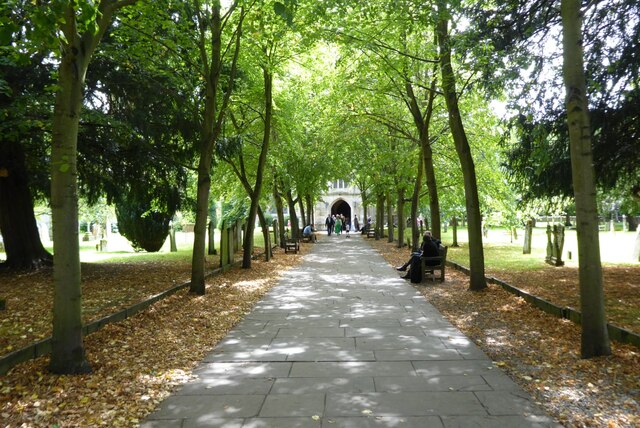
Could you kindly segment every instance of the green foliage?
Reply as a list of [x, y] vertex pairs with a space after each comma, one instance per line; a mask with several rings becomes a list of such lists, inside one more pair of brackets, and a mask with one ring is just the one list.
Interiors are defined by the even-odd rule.
[[222, 214], [218, 226], [219, 230], [226, 226], [234, 224], [238, 220], [242, 221], [246, 219], [249, 209], [249, 202], [247, 198], [243, 196], [239, 197], [234, 197], [222, 203]]
[[[555, 3], [535, 0], [523, 1], [508, 0], [496, 8], [493, 2], [485, 1], [474, 2], [466, 12], [472, 23], [466, 33], [472, 44], [489, 47], [494, 59], [483, 64], [486, 85], [506, 85], [512, 97], [510, 107], [516, 113], [510, 120], [511, 133], [506, 137], [507, 169], [510, 180], [517, 188], [526, 203], [540, 197], [548, 201], [573, 196], [570, 165], [562, 73], [559, 63], [561, 49], [550, 49], [549, 46], [561, 46], [559, 9]], [[640, 41], [640, 20], [628, 18], [640, 16], [640, 6], [636, 0], [584, 4], [583, 30], [585, 67], [590, 105], [593, 154], [597, 185], [604, 192], [625, 186], [626, 201], [638, 194], [637, 185], [640, 174], [640, 154], [636, 147], [638, 128], [640, 121], [640, 76], [637, 72], [640, 62], [636, 49]]]
[[129, 194], [116, 202], [116, 213], [120, 234], [128, 239], [131, 243], [134, 249], [139, 250], [143, 249], [148, 252], [156, 252], [160, 250], [168, 234], [170, 222], [175, 213], [175, 202], [164, 207], [156, 205], [155, 201], [144, 198], [144, 195], [139, 195]]

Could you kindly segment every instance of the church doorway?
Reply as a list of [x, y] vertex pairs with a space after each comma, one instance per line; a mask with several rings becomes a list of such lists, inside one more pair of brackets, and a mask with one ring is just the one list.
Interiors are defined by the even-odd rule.
[[344, 216], [347, 220], [348, 224], [351, 224], [351, 207], [346, 201], [342, 200], [337, 200], [333, 205], [331, 209], [331, 214], [336, 215], [340, 214]]

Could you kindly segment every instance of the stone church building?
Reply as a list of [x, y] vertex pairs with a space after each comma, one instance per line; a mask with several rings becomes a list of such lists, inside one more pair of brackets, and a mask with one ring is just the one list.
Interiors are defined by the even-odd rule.
[[330, 183], [327, 193], [321, 196], [315, 206], [314, 211], [315, 229], [321, 231], [326, 230], [324, 223], [327, 215], [333, 215], [342, 214], [348, 219], [351, 226], [351, 230], [354, 230], [354, 218], [356, 215], [361, 227], [363, 224], [364, 208], [359, 189], [341, 178]]

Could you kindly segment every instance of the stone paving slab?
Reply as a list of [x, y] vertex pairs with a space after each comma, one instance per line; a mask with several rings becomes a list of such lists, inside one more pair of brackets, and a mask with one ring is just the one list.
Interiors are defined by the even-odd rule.
[[321, 378], [306, 377], [308, 378], [282, 378], [276, 379], [270, 392], [278, 394], [306, 394], [314, 392], [333, 393], [337, 392], [348, 393], [377, 392], [373, 377], [339, 378], [319, 377]]
[[301, 265], [285, 274], [278, 285], [208, 354], [194, 371], [196, 379], [184, 385], [164, 401], [142, 424], [143, 428], [203, 427], [246, 428], [285, 428], [470, 427], [554, 427], [559, 426], [534, 403], [531, 398], [489, 359], [476, 345], [453, 326], [408, 283], [358, 236], [348, 240], [333, 236], [314, 244]]
[[361, 416], [366, 413], [375, 416], [395, 416], [399, 415], [414, 416], [443, 415], [487, 415], [487, 411], [475, 395], [471, 392], [407, 392], [385, 393], [351, 394], [344, 394], [338, 393], [327, 396], [326, 416]]

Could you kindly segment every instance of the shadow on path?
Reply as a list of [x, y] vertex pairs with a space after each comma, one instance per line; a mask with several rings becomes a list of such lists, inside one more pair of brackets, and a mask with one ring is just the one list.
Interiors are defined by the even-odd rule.
[[198, 377], [168, 398], [143, 422], [142, 427], [251, 427], [255, 428], [322, 427], [534, 427], [559, 426], [548, 416], [478, 348], [447, 321], [357, 234], [349, 239], [342, 236], [325, 237], [305, 256], [302, 264], [286, 273], [277, 286], [223, 339], [194, 372]]

